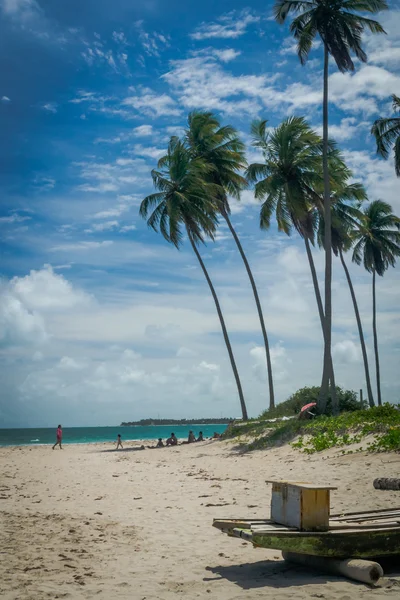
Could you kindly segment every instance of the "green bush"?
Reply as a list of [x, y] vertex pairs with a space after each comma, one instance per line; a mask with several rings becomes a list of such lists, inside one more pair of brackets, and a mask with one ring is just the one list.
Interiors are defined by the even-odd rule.
[[[265, 420], [287, 416], [293, 416], [299, 413], [302, 406], [312, 402], [317, 402], [320, 389], [317, 385], [312, 387], [305, 387], [298, 390], [287, 400], [277, 405], [274, 409], [264, 411], [259, 418]], [[345, 390], [337, 385], [336, 390], [338, 398], [340, 412], [361, 410], [361, 406], [355, 391], [351, 390]], [[332, 407], [331, 398], [329, 395], [325, 415], [332, 415]], [[366, 408], [365, 403], [363, 408]]]

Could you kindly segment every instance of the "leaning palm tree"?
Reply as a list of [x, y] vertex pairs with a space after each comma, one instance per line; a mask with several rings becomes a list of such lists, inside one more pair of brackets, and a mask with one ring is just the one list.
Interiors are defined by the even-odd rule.
[[210, 181], [220, 186], [220, 192], [216, 199], [217, 210], [226, 222], [237, 246], [247, 272], [252, 289], [258, 313], [265, 348], [269, 390], [269, 408], [271, 409], [275, 407], [272, 367], [268, 337], [257, 287], [247, 258], [241, 243], [230, 218], [230, 208], [228, 196], [240, 199], [240, 192], [247, 187], [247, 180], [239, 173], [248, 166], [245, 156], [245, 146], [239, 138], [236, 130], [230, 126], [221, 126], [219, 119], [212, 112], [192, 112], [188, 119], [188, 127], [185, 137], [188, 146], [193, 157], [201, 158], [212, 167], [209, 175]]
[[[364, 217], [359, 207], [361, 203], [367, 199], [367, 195], [365, 189], [361, 184], [354, 183], [349, 185], [345, 184], [343, 188], [335, 192], [332, 196], [332, 249], [334, 254], [339, 257], [345, 273], [351, 296], [356, 319], [363, 359], [367, 390], [368, 401], [371, 408], [375, 406], [371, 383], [368, 358], [361, 319], [356, 296], [349, 270], [345, 261], [344, 253], [352, 249], [354, 238], [354, 231], [358, 231], [362, 225]], [[319, 223], [318, 240], [320, 246], [324, 245], [324, 229], [323, 214], [321, 214]], [[356, 202], [358, 206], [350, 205], [349, 202]]]
[[377, 151], [383, 158], [387, 159], [393, 146], [394, 151], [395, 167], [396, 175], [400, 177], [400, 98], [393, 93], [392, 98], [393, 111], [397, 116], [389, 118], [380, 118], [375, 121], [370, 132], [375, 136], [377, 147]]
[[[274, 7], [274, 16], [278, 23], [283, 24], [290, 13], [297, 15], [291, 23], [290, 30], [297, 42], [298, 55], [302, 64], [306, 63], [314, 41], [317, 36], [322, 40], [324, 52], [323, 95], [323, 163], [324, 185], [324, 204], [326, 231], [325, 242], [325, 306], [324, 371], [321, 388], [321, 395], [326, 397], [329, 389], [329, 374], [331, 358], [332, 301], [331, 297], [332, 263], [330, 197], [330, 187], [328, 159], [328, 79], [329, 55], [333, 57], [340, 72], [354, 71], [354, 64], [351, 56], [352, 52], [362, 62], [366, 62], [367, 56], [361, 45], [361, 34], [367, 29], [374, 33], [385, 33], [382, 27], [377, 21], [366, 18], [358, 13], [376, 13], [389, 7], [385, 0], [278, 0]], [[331, 380], [331, 393], [334, 393], [334, 386]]]
[[[290, 235], [293, 228], [299, 233], [304, 242], [311, 272], [323, 336], [325, 340], [325, 315], [311, 248], [317, 227], [319, 211], [324, 209], [320, 193], [323, 186], [322, 157], [322, 140], [310, 127], [303, 117], [289, 117], [270, 133], [267, 128], [267, 120], [253, 121], [252, 130], [253, 143], [262, 153], [265, 162], [250, 165], [246, 173], [248, 181], [255, 184], [255, 197], [263, 201], [260, 214], [260, 229], [269, 229], [272, 215], [275, 214], [279, 230]], [[332, 185], [337, 185], [342, 181], [345, 168], [342, 164], [342, 171], [332, 169], [333, 176]], [[334, 143], [329, 141], [330, 160], [338, 162], [337, 151]], [[334, 374], [332, 362], [330, 360], [329, 371], [330, 380], [334, 382]], [[325, 404], [320, 401], [319, 408], [322, 413], [325, 409]], [[335, 385], [331, 399], [335, 402]]]
[[219, 191], [218, 186], [207, 182], [210, 166], [201, 159], [193, 159], [185, 145], [174, 136], [170, 141], [167, 154], [163, 159], [162, 169], [152, 171], [152, 179], [157, 192], [146, 197], [142, 202], [140, 208], [140, 216], [147, 220], [148, 226], [161, 233], [168, 243], [172, 243], [177, 249], [181, 248], [185, 231], [209, 286], [216, 307], [237, 387], [243, 419], [247, 420], [248, 416], [240, 379], [219, 301], [210, 277], [199, 252], [198, 245], [205, 242], [205, 236], [213, 240], [218, 222], [214, 199]]
[[396, 257], [400, 256], [400, 219], [392, 213], [392, 207], [381, 200], [375, 200], [364, 210], [364, 221], [358, 231], [354, 232], [355, 245], [352, 259], [358, 264], [363, 263], [365, 269], [372, 274], [373, 310], [373, 327], [378, 405], [382, 405], [378, 343], [376, 320], [376, 274], [382, 277], [389, 266], [395, 267]]

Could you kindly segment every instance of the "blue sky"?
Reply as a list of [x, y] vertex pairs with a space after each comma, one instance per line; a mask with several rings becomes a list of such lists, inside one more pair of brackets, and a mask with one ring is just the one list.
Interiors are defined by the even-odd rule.
[[[264, 117], [273, 127], [289, 114], [304, 115], [318, 131], [321, 125], [321, 47], [317, 44], [306, 67], [300, 67], [288, 30], [275, 24], [271, 17], [272, 2], [178, 2], [111, 0], [60, 3], [53, 0], [0, 0], [0, 124], [1, 264], [0, 335], [1, 371], [0, 422], [3, 426], [107, 424], [154, 415], [166, 416], [239, 415], [239, 404], [213, 303], [194, 256], [186, 245], [179, 253], [147, 228], [138, 216], [139, 201], [152, 190], [150, 171], [167, 146], [169, 136], [182, 132], [188, 112], [196, 108], [216, 111], [223, 121], [237, 127], [248, 146], [249, 161], [258, 157], [250, 145], [249, 127], [253, 118]], [[250, 190], [245, 192], [240, 203], [232, 202], [233, 219], [252, 264], [260, 291], [272, 348], [277, 397], [280, 402], [299, 387], [320, 382], [322, 341], [311, 281], [301, 240], [278, 234], [274, 226], [269, 233], [258, 231], [258, 206]], [[364, 36], [369, 64], [356, 64], [356, 73], [342, 75], [331, 65], [330, 86], [331, 132], [343, 149], [356, 178], [366, 184], [370, 199], [383, 198], [400, 214], [399, 184], [392, 163], [377, 159], [369, 130], [376, 116], [390, 113], [390, 94], [400, 94], [400, 9], [395, 7], [379, 17], [387, 32], [387, 36]], [[257, 415], [268, 403], [261, 338], [254, 305], [242, 264], [227, 230], [221, 225], [217, 241], [202, 251], [221, 300], [251, 415]], [[351, 388], [365, 387], [356, 328], [349, 294], [339, 264], [334, 264], [334, 350], [338, 384]], [[384, 399], [399, 401], [400, 386], [396, 373], [399, 361], [399, 275], [393, 268], [378, 283], [379, 321]], [[372, 371], [371, 280], [361, 268], [351, 267], [364, 323]], [[323, 278], [323, 255], [315, 250], [318, 275]]]

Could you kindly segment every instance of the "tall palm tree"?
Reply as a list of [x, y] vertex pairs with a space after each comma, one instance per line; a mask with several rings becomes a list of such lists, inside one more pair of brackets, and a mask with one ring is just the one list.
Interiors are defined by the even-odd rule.
[[204, 160], [191, 158], [187, 147], [174, 136], [170, 141], [167, 154], [163, 159], [161, 170], [152, 170], [152, 179], [157, 192], [148, 196], [142, 201], [139, 212], [142, 218], [147, 219], [148, 226], [161, 233], [168, 243], [172, 243], [178, 250], [181, 246], [185, 231], [209, 286], [215, 304], [229, 356], [237, 387], [243, 419], [247, 420], [248, 416], [240, 379], [219, 301], [213, 285], [198, 249], [198, 245], [204, 243], [205, 237], [214, 238], [218, 220], [216, 214], [214, 199], [219, 190], [217, 186], [207, 181], [210, 168]]
[[395, 167], [396, 175], [400, 177], [400, 98], [393, 93], [392, 100], [393, 112], [399, 115], [389, 118], [380, 118], [375, 121], [370, 132], [375, 136], [377, 147], [377, 152], [387, 160], [390, 151], [393, 146], [394, 151]]
[[[332, 195], [332, 249], [335, 255], [339, 257], [344, 270], [353, 304], [359, 336], [363, 359], [367, 390], [368, 401], [371, 408], [375, 406], [372, 389], [370, 375], [369, 366], [362, 324], [355, 292], [349, 271], [343, 255], [352, 248], [354, 239], [354, 232], [359, 230], [362, 225], [364, 219], [363, 214], [359, 208], [361, 202], [367, 200], [367, 195], [364, 188], [361, 184], [353, 183], [355, 184], [346, 185], [339, 192]], [[324, 233], [323, 214], [320, 217], [318, 236], [319, 245], [323, 247], [324, 241]], [[358, 206], [353, 206], [347, 202], [358, 202]]]
[[353, 234], [356, 242], [354, 247], [353, 260], [358, 264], [363, 263], [365, 269], [372, 274], [373, 308], [373, 327], [378, 405], [382, 405], [378, 342], [376, 322], [376, 273], [381, 277], [390, 266], [395, 267], [396, 257], [400, 256], [400, 219], [393, 214], [391, 205], [380, 200], [375, 200], [364, 210], [364, 222], [358, 231]]
[[245, 146], [239, 138], [236, 130], [230, 126], [221, 127], [219, 119], [212, 112], [192, 112], [188, 119], [188, 127], [185, 138], [193, 157], [201, 158], [212, 167], [210, 174], [210, 180], [220, 186], [220, 192], [216, 199], [217, 210], [226, 222], [237, 246], [247, 272], [252, 289], [258, 313], [265, 348], [269, 390], [269, 409], [274, 408], [275, 404], [273, 378], [269, 344], [261, 303], [255, 281], [247, 258], [235, 229], [230, 219], [230, 208], [228, 195], [238, 199], [242, 190], [247, 187], [247, 180], [239, 173], [248, 166], [245, 156]]
[[[260, 214], [260, 228], [269, 229], [272, 215], [275, 214], [279, 230], [290, 235], [293, 228], [299, 233], [304, 242], [311, 272], [323, 335], [325, 339], [325, 315], [311, 248], [318, 222], [318, 211], [323, 210], [320, 193], [323, 183], [322, 160], [322, 140], [309, 126], [303, 117], [289, 117], [270, 133], [267, 128], [267, 120], [253, 121], [252, 130], [253, 143], [263, 154], [264, 162], [250, 165], [246, 173], [248, 181], [255, 184], [255, 197], [263, 201]], [[329, 141], [330, 160], [337, 160], [335, 143]], [[343, 173], [338, 176], [338, 169], [333, 169], [333, 186], [342, 181]], [[329, 370], [330, 378], [334, 382], [333, 366], [331, 361]], [[323, 412], [326, 406], [319, 402], [319, 409]]]
[[[325, 244], [325, 302], [324, 373], [320, 392], [326, 399], [329, 388], [329, 374], [331, 362], [332, 303], [331, 294], [332, 266], [330, 195], [328, 156], [328, 79], [329, 55], [333, 57], [340, 72], [354, 71], [354, 64], [350, 53], [354, 53], [361, 62], [366, 62], [367, 56], [361, 45], [361, 34], [367, 29], [374, 33], [384, 33], [382, 26], [376, 21], [363, 17], [359, 13], [376, 13], [389, 7], [385, 0], [277, 0], [274, 9], [274, 16], [278, 23], [283, 24], [291, 13], [297, 15], [291, 23], [290, 30], [297, 42], [298, 55], [302, 64], [306, 62], [315, 39], [318, 35], [322, 41], [324, 52], [323, 94], [323, 159], [325, 223], [326, 227]], [[332, 405], [334, 402], [335, 388], [331, 380]], [[334, 408], [338, 411], [337, 401]]]

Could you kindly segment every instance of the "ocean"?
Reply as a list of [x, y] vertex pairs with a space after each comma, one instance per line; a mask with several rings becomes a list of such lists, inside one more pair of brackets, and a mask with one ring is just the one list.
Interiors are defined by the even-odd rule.
[[[63, 427], [63, 444], [79, 443], [114, 442], [120, 432], [122, 443], [137, 440], [157, 440], [160, 436], [164, 441], [173, 431], [178, 439], [187, 439], [190, 428], [196, 436], [202, 430], [204, 438], [213, 436], [214, 432], [220, 433], [224, 432], [227, 426], [226, 424], [191, 424], [190, 426], [186, 425], [141, 426], [109, 427]], [[0, 429], [0, 446], [10, 446], [54, 444], [56, 437], [56, 428], [27, 428], [25, 429]]]

